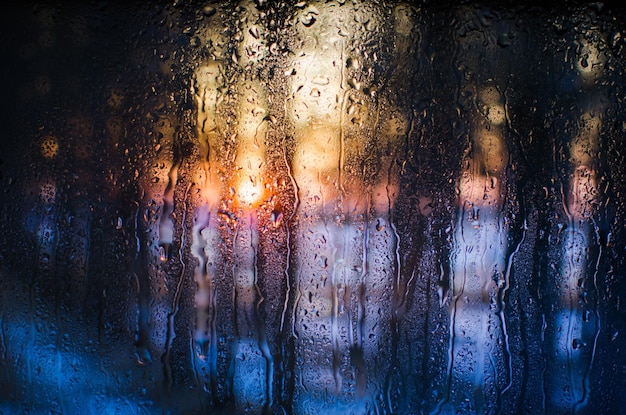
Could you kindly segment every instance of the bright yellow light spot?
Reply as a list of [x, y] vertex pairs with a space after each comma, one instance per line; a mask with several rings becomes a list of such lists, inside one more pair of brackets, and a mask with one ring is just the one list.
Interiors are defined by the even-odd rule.
[[265, 194], [265, 189], [261, 181], [254, 177], [241, 177], [235, 187], [235, 196], [238, 203], [244, 207], [248, 207], [253, 208], [258, 206], [263, 201]]
[[48, 136], [45, 137], [40, 146], [41, 152], [44, 157], [50, 159], [55, 157], [58, 153], [58, 147], [59, 149], [58, 140], [54, 137]]
[[344, 94], [341, 88], [341, 84], [343, 63], [341, 50], [329, 49], [321, 52], [311, 51], [294, 59], [293, 65], [296, 72], [290, 81], [293, 98], [290, 102], [291, 108], [291, 119], [296, 129], [304, 128], [317, 124], [338, 125], [343, 104]]
[[478, 95], [481, 107], [481, 110], [490, 123], [496, 125], [502, 125], [506, 121], [506, 117], [503, 97], [499, 90], [493, 85], [485, 86], [479, 91]]
[[500, 105], [494, 105], [487, 108], [487, 113], [486, 115], [489, 122], [495, 125], [500, 125], [504, 124], [505, 120], [506, 120], [504, 108]]

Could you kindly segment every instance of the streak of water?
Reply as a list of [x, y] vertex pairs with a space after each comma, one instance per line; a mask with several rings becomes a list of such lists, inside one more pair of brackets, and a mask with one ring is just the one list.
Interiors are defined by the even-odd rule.
[[[281, 315], [280, 332], [283, 333], [284, 329], [285, 317], [288, 309], [291, 292], [291, 273], [290, 269], [292, 252], [291, 229], [292, 222], [294, 217], [298, 211], [300, 202], [299, 188], [292, 173], [291, 165], [287, 159], [286, 146], [283, 144], [283, 159], [294, 194], [294, 202], [293, 209], [288, 219], [284, 223], [284, 228], [286, 235], [286, 242], [287, 254], [284, 273], [287, 288], [286, 289], [285, 300], [283, 304], [283, 309]], [[295, 333], [294, 322], [292, 318], [292, 333]]]
[[179, 139], [175, 136], [174, 140], [172, 165], [168, 174], [168, 182], [163, 195], [163, 209], [159, 225], [159, 244], [164, 251], [162, 255], [162, 259], [169, 260], [171, 255], [171, 245], [173, 241], [174, 233], [174, 223], [172, 218], [172, 214], [174, 210], [174, 198], [176, 187], [178, 180], [178, 171], [182, 162], [182, 158]]
[[167, 332], [166, 337], [165, 352], [162, 357], [162, 361], [164, 365], [165, 374], [164, 387], [166, 393], [170, 393], [173, 382], [172, 375], [171, 360], [171, 350], [173, 341], [176, 337], [175, 326], [175, 319], [180, 309], [180, 299], [182, 292], [182, 288], [186, 272], [185, 253], [187, 242], [187, 228], [186, 224], [187, 210], [187, 199], [188, 193], [191, 187], [191, 182], [186, 189], [182, 199], [183, 203], [183, 213], [181, 223], [181, 240], [178, 254], [181, 268], [170, 310], [167, 316]]
[[595, 219], [591, 217], [593, 225], [596, 242], [599, 251], [594, 266], [593, 276], [594, 296], [594, 313], [595, 317], [594, 322], [594, 332], [592, 349], [588, 364], [583, 375], [583, 387], [584, 393], [580, 400], [574, 407], [574, 413], [578, 413], [578, 410], [583, 407], [591, 393], [591, 388], [589, 376], [593, 368], [594, 362], [596, 357], [597, 345], [601, 330], [601, 322], [599, 310], [599, 302], [600, 292], [598, 286], [598, 275], [603, 254], [603, 250], [599, 228]]
[[257, 298], [254, 308], [254, 322], [256, 329], [257, 344], [265, 361], [265, 401], [263, 404], [263, 409], [264, 413], [270, 410], [273, 402], [274, 358], [271, 353], [266, 334], [265, 323], [262, 318], [261, 311], [261, 306], [265, 300], [258, 284], [258, 257], [259, 235], [256, 226], [256, 222], [253, 217], [256, 213], [250, 211], [249, 231], [251, 236], [249, 249], [252, 251], [253, 259], [253, 284], [255, 288]]
[[148, 347], [148, 339], [150, 335], [150, 284], [145, 257], [147, 255], [146, 251], [145, 230], [144, 217], [141, 206], [138, 206], [135, 213], [135, 218], [134, 235], [136, 243], [136, 250], [132, 270], [136, 285], [138, 306], [137, 329], [135, 343], [137, 363], [142, 366], [150, 364], [152, 360]]
[[508, 381], [505, 387], [499, 393], [499, 397], [507, 392], [511, 387], [513, 383], [512, 362], [512, 356], [510, 347], [508, 330], [505, 316], [506, 300], [506, 296], [510, 286], [510, 278], [513, 261], [515, 256], [524, 242], [527, 230], [526, 218], [524, 221], [522, 228], [522, 236], [517, 244], [508, 257], [506, 263], [506, 267], [504, 285], [499, 291], [499, 316], [503, 329], [505, 358], [507, 363], [506, 372]]

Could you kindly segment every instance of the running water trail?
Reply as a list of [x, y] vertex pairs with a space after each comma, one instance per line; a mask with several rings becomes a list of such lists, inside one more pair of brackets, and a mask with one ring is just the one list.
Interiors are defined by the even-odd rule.
[[165, 392], [170, 394], [173, 381], [172, 376], [172, 370], [170, 361], [172, 344], [176, 337], [175, 328], [175, 319], [180, 307], [180, 299], [182, 291], [182, 287], [186, 272], [185, 252], [187, 241], [187, 228], [186, 224], [187, 212], [187, 198], [191, 183], [187, 187], [183, 199], [183, 212], [181, 224], [181, 242], [178, 254], [181, 267], [180, 273], [176, 287], [172, 304], [170, 311], [167, 317], [167, 331], [165, 348], [165, 352], [162, 357], [165, 373]]
[[273, 388], [274, 366], [274, 359], [270, 350], [265, 331], [265, 324], [262, 318], [261, 311], [261, 306], [265, 300], [258, 283], [258, 258], [259, 236], [255, 218], [256, 212], [251, 211], [249, 223], [250, 241], [249, 247], [252, 252], [252, 266], [253, 270], [252, 277], [252, 281], [257, 299], [254, 302], [254, 310], [253, 308], [255, 327], [255, 332], [257, 340], [257, 345], [265, 361], [265, 400], [263, 404], [263, 413], [269, 411], [273, 403]]
[[[298, 212], [300, 201], [299, 192], [299, 188], [292, 173], [291, 166], [287, 158], [287, 146], [283, 142], [283, 159], [290, 181], [294, 194], [294, 200], [293, 209], [287, 220], [283, 221], [283, 225], [286, 237], [286, 247], [287, 251], [286, 256], [284, 274], [286, 285], [285, 299], [282, 308], [279, 332], [282, 339], [281, 343], [280, 361], [278, 366], [280, 383], [280, 390], [278, 395], [282, 398], [286, 391], [286, 385], [288, 365], [289, 364], [285, 358], [287, 354], [286, 348], [289, 343], [286, 338], [285, 325], [285, 321], [292, 295], [291, 279], [292, 243], [291, 230], [293, 219]], [[290, 332], [293, 338], [297, 338], [295, 323], [295, 314], [298, 300], [297, 296], [294, 300], [293, 311], [291, 318], [291, 323]], [[299, 290], [295, 293], [299, 296]]]
[[578, 410], [579, 406], [582, 406], [586, 401], [591, 392], [591, 386], [589, 381], [589, 377], [593, 367], [596, 355], [597, 348], [597, 344], [601, 329], [601, 322], [599, 309], [600, 293], [598, 285], [598, 276], [601, 260], [603, 255], [603, 251], [599, 227], [594, 217], [590, 217], [593, 225], [596, 242], [599, 251], [598, 252], [596, 261], [594, 265], [593, 284], [595, 293], [594, 310], [595, 319], [594, 326], [594, 334], [592, 350], [588, 365], [583, 375], [584, 395], [574, 408], [575, 414]]
[[398, 345], [400, 341], [399, 330], [399, 311], [400, 302], [397, 297], [404, 294], [400, 293], [401, 273], [400, 240], [400, 236], [394, 223], [393, 210], [393, 202], [390, 194], [391, 180], [392, 175], [391, 171], [395, 163], [395, 159], [390, 163], [387, 175], [387, 184], [386, 188], [388, 203], [388, 212], [389, 224], [393, 232], [393, 240], [391, 243], [393, 246], [394, 260], [393, 269], [395, 272], [393, 283], [393, 289], [391, 309], [391, 348], [391, 363], [389, 367], [389, 372], [385, 381], [385, 392], [388, 410], [393, 412], [392, 391], [392, 380], [394, 371], [399, 370], [398, 357]]
[[[292, 222], [298, 210], [300, 202], [299, 193], [299, 188], [292, 173], [291, 166], [287, 159], [286, 150], [286, 146], [283, 144], [283, 158], [287, 171], [294, 193], [294, 204], [293, 209], [288, 219], [283, 222], [286, 235], [287, 258], [284, 273], [287, 287], [281, 317], [280, 332], [283, 333], [284, 329], [285, 318], [288, 308], [291, 292], [290, 267], [292, 251], [291, 248], [291, 228]], [[295, 328], [293, 318], [292, 321], [292, 333], [295, 333]]]
[[506, 294], [511, 286], [511, 268], [513, 265], [513, 260], [526, 238], [527, 226], [525, 218], [522, 227], [522, 236], [512, 252], [507, 259], [506, 264], [506, 271], [504, 275], [504, 286], [500, 291], [500, 310], [498, 314], [502, 325], [502, 330], [504, 337], [504, 349], [507, 366], [506, 368], [508, 381], [506, 386], [502, 390], [499, 395], [501, 396], [513, 386], [513, 367], [511, 349], [509, 342], [509, 335], [506, 323], [506, 318], [504, 314], [504, 311], [506, 307]]
[[499, 316], [503, 329], [503, 334], [505, 342], [504, 347], [506, 362], [507, 362], [506, 371], [508, 381], [506, 386], [499, 393], [499, 398], [510, 389], [513, 383], [512, 364], [512, 356], [511, 352], [508, 332], [505, 315], [506, 301], [506, 294], [510, 287], [510, 277], [514, 256], [518, 253], [520, 248], [524, 242], [526, 237], [527, 227], [526, 219], [525, 218], [522, 227], [522, 236], [512, 252], [507, 259], [504, 285], [499, 292]]
[[369, 208], [371, 201], [371, 187], [366, 196], [366, 208], [364, 213], [363, 226], [362, 256], [361, 271], [358, 281], [357, 294], [356, 338], [356, 342], [353, 344], [354, 350], [351, 358], [354, 362], [357, 370], [356, 375], [356, 388], [357, 396], [364, 396], [367, 384], [366, 369], [366, 363], [364, 359], [365, 321], [366, 309], [366, 281], [369, 275], [369, 245], [370, 241], [369, 214]]
[[146, 212], [142, 212], [143, 203], [140, 203], [135, 213], [134, 235], [136, 243], [136, 253], [132, 270], [136, 285], [138, 311], [137, 328], [135, 344], [137, 362], [141, 367], [150, 364], [152, 360], [148, 347], [148, 341], [150, 334], [150, 281], [147, 269], [146, 258], [147, 242], [144, 235], [145, 231]]

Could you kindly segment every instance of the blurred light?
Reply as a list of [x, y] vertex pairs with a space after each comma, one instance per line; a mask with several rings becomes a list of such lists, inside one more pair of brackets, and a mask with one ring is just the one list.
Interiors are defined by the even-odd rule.
[[598, 46], [586, 40], [582, 40], [579, 48], [579, 52], [575, 64], [576, 69], [582, 77], [585, 83], [592, 84], [604, 70], [605, 56], [598, 48]]
[[45, 180], [40, 186], [40, 190], [39, 195], [42, 202], [47, 205], [55, 203], [57, 190], [56, 185], [53, 180]]
[[48, 136], [43, 139], [40, 146], [41, 152], [44, 157], [49, 159], [53, 158], [58, 155], [59, 146], [57, 138], [52, 136]]

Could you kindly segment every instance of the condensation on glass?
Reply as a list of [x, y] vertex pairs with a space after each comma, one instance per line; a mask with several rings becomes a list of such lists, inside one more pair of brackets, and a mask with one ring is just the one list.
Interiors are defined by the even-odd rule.
[[625, 313], [620, 301], [625, 292], [626, 112], [624, 102], [626, 12], [614, 6], [595, 3], [556, 7], [387, 1], [175, 2], [57, 4], [53, 2], [8, 6], [2, 22], [4, 98], [0, 163], [0, 413], [225, 414], [595, 414], [614, 413], [626, 405]]

